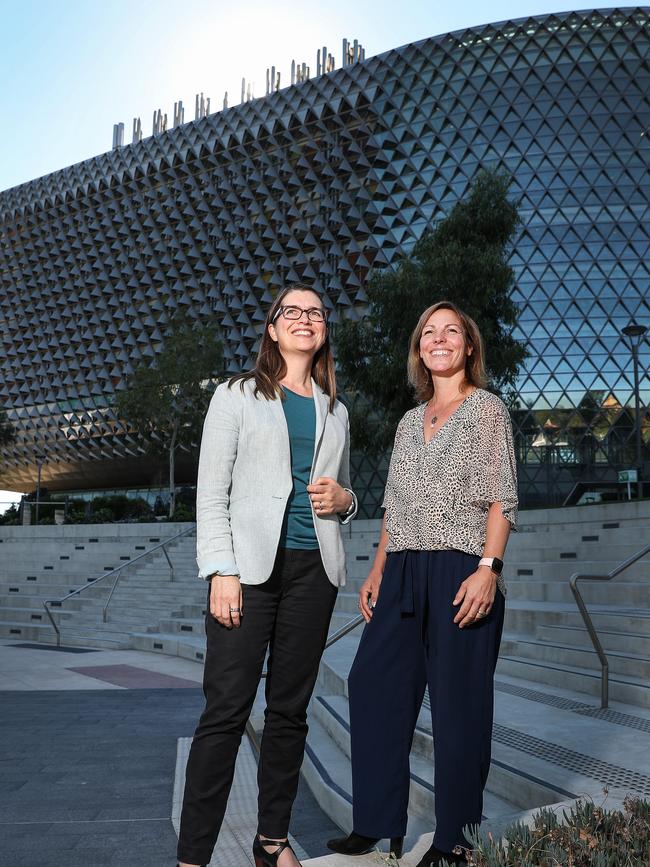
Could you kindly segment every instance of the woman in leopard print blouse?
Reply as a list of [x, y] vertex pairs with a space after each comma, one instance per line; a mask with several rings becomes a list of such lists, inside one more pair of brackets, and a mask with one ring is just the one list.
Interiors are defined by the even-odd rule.
[[482, 336], [473, 320], [451, 303], [441, 301], [423, 312], [411, 338], [408, 368], [410, 381], [421, 404], [404, 415], [397, 430], [384, 499], [385, 514], [374, 564], [360, 591], [360, 608], [367, 622], [349, 678], [354, 830], [348, 837], [329, 841], [330, 849], [350, 855], [366, 853], [382, 838], [391, 838], [391, 850], [399, 856], [406, 828], [410, 778], [409, 752], [426, 685], [429, 689], [435, 756], [436, 827], [432, 845], [417, 866], [429, 867], [443, 860], [461, 865], [467, 842], [462, 829], [481, 822], [483, 790], [489, 770], [493, 707], [493, 677], [503, 625], [505, 585], [500, 572], [509, 533], [516, 523], [517, 489], [511, 422], [501, 399], [486, 391]]

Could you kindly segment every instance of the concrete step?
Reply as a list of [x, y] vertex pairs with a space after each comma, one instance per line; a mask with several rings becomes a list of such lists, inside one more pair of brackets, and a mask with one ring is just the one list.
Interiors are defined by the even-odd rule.
[[351, 832], [353, 827], [352, 816], [352, 788], [350, 764], [345, 755], [336, 745], [317, 719], [310, 715], [309, 720], [309, 731], [301, 773], [321, 808], [345, 833]]
[[24, 623], [25, 625], [43, 623], [49, 623], [49, 619], [46, 613], [42, 607], [38, 608], [13, 606], [11, 607], [0, 607], [0, 622]]
[[[606, 559], [598, 557], [594, 549], [585, 550], [579, 546], [574, 546], [574, 550], [568, 551], [562, 547], [536, 548], [521, 551], [519, 555], [508, 547], [507, 556], [504, 568], [504, 578], [508, 581], [513, 581], [526, 576], [552, 581], [567, 581], [574, 572], [594, 574], [607, 574], [639, 550], [638, 539], [635, 545], [615, 547], [619, 554], [614, 555], [608, 549]], [[364, 580], [373, 564], [374, 553], [347, 555], [347, 572], [349, 580]], [[645, 558], [630, 566], [624, 573], [624, 581], [645, 581], [650, 575], [650, 558]]]
[[335, 611], [338, 613], [344, 612], [350, 614], [358, 613], [358, 594], [347, 590], [347, 588], [344, 590], [339, 590], [335, 606]]
[[205, 638], [192, 635], [186, 635], [178, 633], [152, 633], [139, 632], [131, 634], [132, 648], [136, 649], [176, 656], [202, 662], [205, 656]]
[[[591, 669], [572, 667], [542, 662], [517, 655], [509, 655], [501, 653], [497, 667], [497, 673], [512, 677], [525, 679], [595, 697], [600, 697], [601, 685], [601, 674]], [[650, 709], [650, 686], [649, 682], [619, 675], [609, 675], [609, 692], [611, 700]]]
[[176, 619], [168, 619], [160, 620], [156, 626], [150, 630], [169, 634], [178, 634], [176, 633], [204, 636], [205, 632], [204, 619], [195, 619], [180, 618]]
[[[539, 640], [532, 637], [504, 635], [501, 644], [501, 653], [506, 656], [517, 656], [558, 666], [566, 665], [572, 668], [590, 669], [600, 673], [601, 665], [594, 649], [567, 644], [553, 644], [549, 641]], [[610, 674], [641, 680], [650, 681], [650, 660], [649, 656], [613, 651], [609, 651], [608, 655]]]
[[204, 618], [206, 611], [206, 606], [205, 602], [202, 604], [182, 604], [179, 608], [173, 612], [173, 616], [178, 617], [184, 617], [190, 619]]
[[[555, 803], [566, 795], [563, 789], [558, 791], [553, 782], [535, 777], [509, 764], [510, 754], [499, 758], [500, 747], [496, 742], [493, 746], [493, 760], [487, 782], [484, 811], [487, 816], [501, 815], [515, 810], [528, 809]], [[425, 788], [425, 793], [418, 792], [412, 807], [417, 811], [423, 802], [426, 816], [433, 808], [432, 791], [426, 784], [432, 782], [435, 759], [433, 738], [431, 734], [430, 720], [426, 721], [428, 710], [423, 708], [422, 721], [416, 729], [411, 755], [412, 771], [419, 786]], [[312, 711], [322, 727], [349, 761], [350, 751], [349, 706], [344, 696], [317, 696], [313, 702]]]
[[[104, 649], [125, 649], [131, 646], [130, 636], [125, 633], [89, 628], [82, 630], [60, 628], [61, 644], [65, 646], [77, 646], [92, 647]], [[19, 622], [3, 621], [0, 624], [0, 638], [20, 639], [26, 641], [33, 641], [46, 644], [56, 644], [56, 633], [50, 623], [31, 624]]]
[[130, 631], [118, 629], [115, 624], [106, 624], [102, 622], [96, 622], [83, 625], [66, 625], [61, 628], [61, 633], [66, 635], [79, 637], [90, 638], [94, 636], [99, 637], [129, 642], [130, 638]]
[[19, 620], [14, 621], [8, 620], [0, 622], [0, 638], [27, 641], [32, 641], [50, 644], [56, 643], [56, 635], [55, 631], [49, 622], [36, 624], [27, 623]]
[[126, 575], [118, 582], [117, 589], [127, 588], [132, 592], [150, 592], [154, 587], [157, 592], [178, 594], [176, 595], [196, 593], [206, 596], [207, 592], [207, 585], [195, 576], [187, 578], [180, 577], [170, 580], [169, 575], [152, 572], [153, 573], [140, 576]]
[[[582, 618], [573, 599], [567, 603], [540, 602], [524, 599], [513, 599], [507, 594], [505, 621], [507, 631], [533, 634], [539, 625], [560, 625], [584, 627]], [[636, 633], [646, 633], [650, 625], [650, 610], [646, 606], [633, 608], [625, 604], [617, 606], [588, 604], [588, 608], [597, 629], [610, 629], [617, 631], [628, 629]]]
[[[497, 668], [498, 673], [541, 683], [596, 697], [600, 697], [601, 681], [600, 669], [543, 661], [519, 653], [506, 653], [503, 644]], [[319, 671], [316, 693], [324, 695], [344, 695], [347, 699], [347, 678], [362, 631], [355, 631], [325, 651]], [[645, 708], [650, 707], [650, 680], [617, 673], [610, 674], [609, 687], [611, 700]]]
[[[89, 581], [84, 584], [70, 582], [69, 584], [63, 583], [58, 578], [58, 581], [47, 586], [33, 582], [26, 581], [22, 583], [18, 583], [6, 584], [0, 588], [0, 596], [11, 595], [35, 596], [45, 599], [60, 599], [83, 586], [90, 586], [93, 582]], [[99, 594], [108, 594], [110, 587], [106, 584], [100, 582], [94, 585], [92, 590], [85, 590], [84, 595], [88, 593]]]
[[87, 636], [83, 635], [79, 636], [73, 634], [61, 633], [61, 646], [74, 647], [83, 647], [96, 649], [115, 650], [131, 649], [132, 645], [130, 639], [112, 639], [97, 635]]
[[347, 700], [348, 694], [347, 677], [355, 655], [361, 635], [361, 630], [357, 629], [338, 641], [324, 652], [319, 670], [315, 693], [322, 695], [337, 695], [344, 696]]
[[[610, 573], [623, 561], [634, 554], [635, 550], [630, 548], [620, 559], [615, 560], [569, 559], [563, 560], [549, 558], [545, 560], [535, 559], [531, 557], [518, 560], [509, 559], [504, 568], [504, 576], [506, 580], [512, 582], [530, 578], [561, 583], [568, 582], [574, 573], [604, 575]], [[650, 575], [650, 563], [646, 560], [641, 560], [630, 566], [618, 579], [613, 579], [615, 584], [622, 582], [644, 582]]]
[[[638, 550], [643, 546], [642, 538], [650, 536], [650, 520], [633, 526], [619, 520], [611, 522], [598, 522], [585, 524], [570, 522], [565, 526], [542, 529], [530, 532], [521, 531], [511, 534], [508, 544], [508, 551], [517, 556], [521, 550], [526, 550], [536, 545], [543, 546], [545, 541], [551, 541], [554, 546], [581, 545], [590, 546], [629, 545]], [[620, 526], [603, 526], [612, 523]]]
[[[50, 598], [47, 594], [42, 595], [34, 594], [16, 593], [14, 594], [4, 594], [0, 595], [0, 609], [16, 607], [28, 608], [34, 610], [43, 610], [43, 601]], [[65, 603], [65, 607], [76, 607], [78, 610], [80, 603], [78, 597], [74, 597]]]
[[[339, 629], [351, 622], [351, 620], [355, 619], [360, 612], [358, 610], [353, 614], [346, 612], [340, 612], [335, 609], [330, 622], [329, 634], [332, 635]], [[361, 626], [356, 628], [360, 632]]]
[[[631, 607], [637, 606], [643, 609], [648, 603], [648, 591], [647, 584], [641, 583], [613, 581], [605, 583], [595, 583], [581, 586], [581, 591], [587, 605], [593, 604], [606, 605], [619, 605], [626, 604]], [[524, 579], [508, 582], [508, 599], [517, 600], [529, 600], [572, 603], [574, 599], [568, 582]]]
[[[644, 632], [635, 633], [631, 632], [611, 630], [597, 630], [598, 636], [606, 652], [610, 650], [642, 655], [650, 653], [650, 619], [644, 624], [646, 628]], [[585, 648], [593, 648], [587, 629], [583, 626], [542, 625], [536, 629], [535, 636], [539, 641], [547, 641], [553, 644], [560, 643]]]
[[[352, 828], [352, 787], [349, 754], [339, 740], [349, 738], [338, 714], [332, 713], [331, 696], [316, 698], [309, 718], [310, 726], [302, 773], [321, 807], [342, 828], [347, 831]], [[411, 777], [409, 796], [409, 835], [417, 826], [420, 834], [432, 828], [435, 806], [435, 795], [433, 785], [433, 763], [413, 752], [410, 759]], [[486, 788], [484, 795], [484, 816], [491, 817], [517, 812], [517, 807]], [[338, 726], [340, 730], [339, 736], [333, 736], [332, 728]]]

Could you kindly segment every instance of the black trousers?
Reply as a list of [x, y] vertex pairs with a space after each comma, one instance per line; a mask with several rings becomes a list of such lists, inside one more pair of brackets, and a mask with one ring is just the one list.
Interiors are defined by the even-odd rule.
[[238, 749], [259, 683], [267, 648], [269, 648], [265, 719], [258, 770], [258, 831], [265, 836], [279, 839], [287, 836], [292, 806], [296, 795], [307, 732], [306, 711], [314, 686], [337, 592], [325, 574], [319, 550], [280, 549], [270, 579], [262, 585], [243, 585], [243, 615], [240, 628], [227, 630], [208, 614], [206, 618], [207, 648], [203, 683], [206, 705], [194, 736], [188, 760], [178, 848], [178, 860], [201, 865], [209, 862], [221, 827], [232, 782]]
[[477, 568], [478, 558], [459, 551], [409, 551], [389, 554], [372, 620], [365, 628], [349, 677], [353, 794], [353, 824], [355, 832], [377, 838], [405, 835], [410, 781], [409, 758], [414, 732], [426, 685], [429, 689], [435, 757], [434, 781], [436, 824], [434, 844], [447, 853], [457, 845], [466, 845], [463, 827], [481, 823], [483, 791], [490, 767], [493, 708], [493, 677], [500, 642], [504, 613], [504, 598], [499, 590], [489, 615], [474, 625], [460, 629], [452, 620], [458, 610], [451, 605], [461, 582]]

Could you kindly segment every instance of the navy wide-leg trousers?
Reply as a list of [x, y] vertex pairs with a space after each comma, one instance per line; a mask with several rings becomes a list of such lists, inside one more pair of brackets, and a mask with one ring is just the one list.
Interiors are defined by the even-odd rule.
[[406, 833], [410, 776], [409, 754], [425, 687], [429, 686], [435, 763], [434, 779], [436, 823], [434, 845], [448, 853], [457, 845], [467, 845], [462, 828], [481, 822], [483, 793], [490, 765], [493, 712], [493, 680], [504, 616], [504, 599], [499, 589], [488, 617], [462, 630], [452, 621], [459, 608], [451, 605], [461, 582], [477, 568], [478, 558], [459, 551], [440, 550], [389, 553], [372, 621], [365, 627], [349, 677], [353, 789], [353, 827], [358, 834], [379, 838], [402, 836]]

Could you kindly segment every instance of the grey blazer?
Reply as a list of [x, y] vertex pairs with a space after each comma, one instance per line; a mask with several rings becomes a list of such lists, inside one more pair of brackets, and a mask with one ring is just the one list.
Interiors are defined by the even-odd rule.
[[[281, 399], [270, 400], [253, 394], [254, 382], [245, 381], [243, 393], [238, 382], [229, 389], [226, 382], [218, 386], [213, 396], [205, 421], [201, 446], [197, 488], [197, 559], [200, 577], [208, 579], [214, 573], [238, 575], [243, 584], [261, 584], [269, 578], [274, 564], [288, 498], [293, 488], [289, 438]], [[349, 489], [349, 427], [347, 409], [337, 400], [332, 413], [328, 411], [328, 398], [312, 379], [316, 416], [315, 450], [311, 478], [330, 477]], [[354, 496], [354, 511], [342, 522], [337, 515], [318, 517], [314, 511], [314, 524], [325, 570], [333, 585], [342, 586], [346, 580], [345, 559], [339, 526], [356, 515], [357, 502]]]

